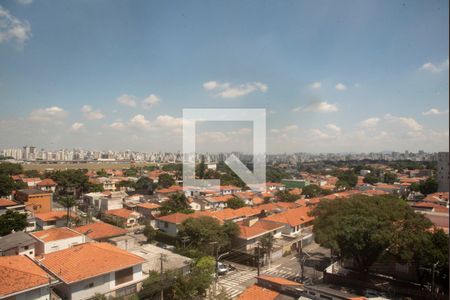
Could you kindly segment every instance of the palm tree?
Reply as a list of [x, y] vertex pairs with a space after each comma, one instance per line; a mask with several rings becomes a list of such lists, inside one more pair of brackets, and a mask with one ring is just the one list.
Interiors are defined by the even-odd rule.
[[266, 235], [265, 235], [260, 239], [260, 243], [261, 247], [266, 255], [266, 259], [268, 260], [269, 264], [269, 269], [270, 267], [270, 263], [271, 253], [273, 249], [274, 245], [274, 240], [273, 235], [274, 234], [270, 233]]
[[76, 205], [76, 201], [73, 196], [64, 196], [66, 197], [61, 197], [59, 201], [61, 205], [63, 205], [66, 209], [67, 213], [66, 218], [66, 222], [67, 222], [66, 226], [69, 227], [70, 211], [70, 209]]

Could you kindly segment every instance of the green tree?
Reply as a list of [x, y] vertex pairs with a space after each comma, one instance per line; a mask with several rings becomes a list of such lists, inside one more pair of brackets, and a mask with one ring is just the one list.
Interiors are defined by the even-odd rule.
[[437, 192], [438, 188], [438, 184], [435, 178], [431, 178], [431, 177], [426, 180], [419, 183], [419, 189], [422, 194], [426, 195], [431, 194]]
[[66, 197], [61, 197], [59, 200], [60, 204], [64, 206], [65, 209], [66, 207], [66, 226], [69, 227], [70, 227], [70, 209], [76, 205], [76, 200], [71, 196], [64, 196]]
[[281, 182], [282, 179], [288, 179], [292, 178], [292, 176], [284, 171], [284, 170], [274, 167], [272, 167], [268, 166], [267, 168], [266, 166], [266, 180], [269, 182]]
[[39, 171], [35, 170], [27, 170], [23, 172], [26, 177], [31, 178], [40, 178], [42, 175]]
[[390, 172], [386, 172], [384, 175], [384, 177], [383, 182], [388, 184], [392, 184], [397, 181], [397, 176], [394, 174]]
[[366, 175], [363, 180], [364, 183], [370, 184], [372, 185], [378, 183], [380, 181], [378, 177], [373, 174], [370, 173]]
[[75, 170], [69, 169], [71, 170], [59, 170], [51, 173], [50, 176], [58, 185], [59, 192], [64, 195], [71, 194], [75, 196], [79, 195], [83, 192], [87, 192], [89, 189], [89, 177], [85, 175], [86, 171], [79, 169]]
[[353, 259], [360, 272], [367, 272], [370, 266], [389, 248], [395, 255], [407, 257], [408, 241], [419, 239], [416, 235], [423, 232], [432, 225], [423, 215], [415, 213], [404, 201], [393, 195], [368, 197], [359, 195], [346, 199], [338, 199], [330, 201], [321, 201], [312, 212], [315, 217], [314, 224], [314, 231], [317, 242], [323, 246], [332, 249], [334, 253], [338, 253], [342, 258]]
[[311, 185], [308, 185], [303, 188], [302, 189], [302, 194], [306, 196], [308, 198], [312, 198], [320, 196], [322, 192], [321, 188], [318, 185], [314, 184], [309, 184]]
[[23, 172], [23, 168], [22, 165], [14, 163], [5, 162], [1, 162], [3, 163], [0, 163], [0, 175], [17, 175], [22, 173]]
[[188, 213], [192, 213], [193, 211], [191, 210], [186, 197], [184, 193], [178, 192], [179, 193], [172, 194], [169, 199], [161, 204], [160, 211], [161, 215], [167, 215], [172, 214], [178, 212]]
[[137, 177], [138, 175], [138, 170], [135, 168], [128, 168], [130, 169], [125, 169], [123, 170], [124, 176], [129, 177]]
[[90, 182], [88, 191], [91, 192], [103, 192], [104, 190], [104, 188], [102, 184], [91, 184]]
[[293, 202], [299, 199], [299, 196], [290, 194], [287, 190], [281, 190], [276, 192], [275, 196], [278, 201], [285, 202]]
[[206, 164], [205, 163], [205, 159], [203, 154], [201, 157], [201, 161], [199, 165], [198, 166], [197, 170], [197, 174], [196, 174], [199, 179], [204, 179], [207, 168]]
[[174, 180], [173, 176], [167, 173], [163, 173], [158, 176], [158, 185], [163, 188], [167, 188], [175, 184], [175, 180]]
[[233, 209], [237, 209], [245, 206], [245, 204], [244, 200], [241, 199], [236, 197], [233, 197], [227, 201], [227, 207]]
[[222, 226], [217, 219], [207, 216], [202, 216], [198, 218], [190, 218], [184, 221], [180, 226], [178, 234], [179, 237], [187, 237], [190, 242], [190, 246], [206, 254], [210, 254], [214, 252], [214, 247], [219, 247], [220, 251], [228, 249], [231, 244], [232, 236], [239, 232], [238, 226], [232, 222], [226, 222]]
[[157, 234], [157, 232], [150, 224], [146, 224], [144, 230], [143, 234], [144, 234], [147, 239], [147, 241], [148, 243], [152, 242], [155, 238]]
[[12, 210], [8, 210], [2, 215], [0, 215], [0, 236], [4, 236], [11, 233], [14, 229], [15, 232], [24, 230], [26, 227], [28, 223], [27, 222], [27, 215]]
[[260, 238], [260, 245], [263, 251], [263, 252], [266, 256], [266, 261], [269, 261], [270, 263], [272, 251], [274, 246], [274, 238], [272, 233], [269, 233]]
[[[136, 191], [143, 194], [152, 194], [153, 192], [153, 180], [149, 178], [144, 176], [139, 178], [134, 185]], [[133, 184], [131, 182], [129, 182], [125, 185], [132, 188]]]
[[338, 180], [336, 184], [336, 187], [340, 189], [349, 189], [355, 187], [357, 183], [358, 179], [357, 175], [352, 171], [350, 170], [342, 172], [341, 172], [337, 174]]
[[96, 175], [100, 177], [108, 177], [108, 176], [107, 172], [103, 169], [96, 171]]
[[29, 187], [27, 184], [21, 181], [16, 182], [8, 175], [0, 174], [0, 196], [7, 196], [11, 195], [12, 191], [21, 189], [25, 189]]

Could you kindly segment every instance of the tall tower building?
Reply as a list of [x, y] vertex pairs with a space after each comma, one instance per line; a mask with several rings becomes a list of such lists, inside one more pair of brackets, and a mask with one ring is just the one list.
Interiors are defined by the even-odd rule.
[[438, 154], [437, 167], [437, 171], [438, 191], [441, 192], [449, 192], [449, 183], [450, 179], [449, 172], [449, 152], [439, 152]]

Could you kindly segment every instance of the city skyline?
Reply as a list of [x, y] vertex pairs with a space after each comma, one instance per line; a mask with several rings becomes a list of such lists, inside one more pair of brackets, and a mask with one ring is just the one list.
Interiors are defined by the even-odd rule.
[[[345, 2], [335, 3], [289, 2], [282, 6], [251, 2], [246, 4], [230, 1], [218, 5], [145, 2], [135, 6], [99, 1], [90, 4], [73, 2], [60, 3], [43, 1], [10, 1], [0, 4], [0, 20], [3, 25], [0, 32], [0, 96], [3, 102], [0, 117], [0, 148], [19, 147], [29, 143], [47, 148], [132, 149], [139, 151], [181, 151], [182, 108], [265, 108], [267, 112], [267, 153], [302, 152], [333, 153], [423, 150], [430, 152], [448, 151], [448, 1], [390, 3], [386, 2]], [[197, 144], [202, 151], [250, 151], [251, 126], [241, 124], [206, 124], [199, 128]]]

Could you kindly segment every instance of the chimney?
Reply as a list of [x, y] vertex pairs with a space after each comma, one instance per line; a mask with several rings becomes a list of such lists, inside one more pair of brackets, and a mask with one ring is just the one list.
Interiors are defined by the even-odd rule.
[[258, 217], [252, 217], [254, 218], [249, 218], [245, 219], [243, 223], [244, 223], [245, 226], [250, 227], [252, 226], [259, 220]]

